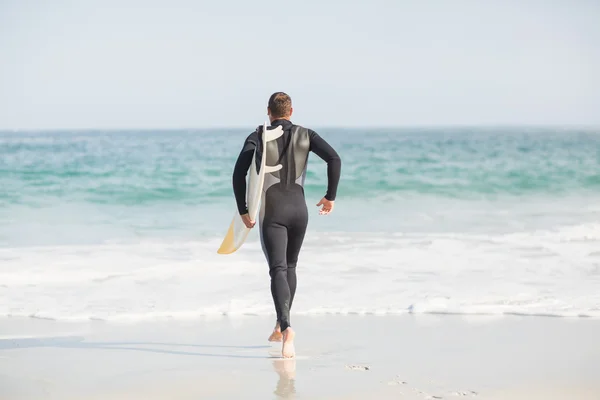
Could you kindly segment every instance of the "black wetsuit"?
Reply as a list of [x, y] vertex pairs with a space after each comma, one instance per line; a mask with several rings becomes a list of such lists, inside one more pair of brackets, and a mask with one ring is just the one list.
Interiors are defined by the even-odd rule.
[[262, 149], [262, 127], [258, 127], [246, 140], [235, 165], [233, 176], [233, 187], [240, 216], [247, 213], [246, 196], [246, 176], [256, 150], [258, 156], [266, 150], [266, 165], [271, 166], [282, 164], [282, 169], [265, 175], [259, 219], [261, 245], [269, 266], [269, 272], [271, 279], [271, 290], [279, 324], [283, 332], [290, 324], [290, 312], [296, 288], [296, 265], [308, 222], [308, 212], [304, 194], [304, 183], [309, 152], [314, 152], [327, 163], [328, 186], [325, 198], [331, 201], [335, 200], [341, 169], [341, 160], [334, 149], [314, 131], [294, 124], [287, 120], [280, 119], [272, 122], [271, 127], [282, 126], [284, 133], [279, 139], [267, 142], [266, 149]]

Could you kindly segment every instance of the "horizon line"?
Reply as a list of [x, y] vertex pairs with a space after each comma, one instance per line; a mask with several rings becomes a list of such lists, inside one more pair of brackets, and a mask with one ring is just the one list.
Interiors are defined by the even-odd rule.
[[[439, 129], [450, 128], [531, 128], [590, 129], [600, 129], [600, 124], [543, 124], [523, 123], [519, 124], [515, 123], [499, 123], [495, 124], [416, 124], [394, 125], [327, 125], [313, 124], [314, 129], [420, 129], [424, 128], [428, 129], [435, 128]], [[202, 126], [164, 127], [88, 127], [34, 128], [0, 128], [0, 132], [4, 133], [9, 132], [13, 133], [18, 132], [63, 132], [86, 131], [136, 131], [140, 132], [153, 131], [181, 131], [186, 130], [190, 131], [218, 130], [240, 130], [245, 129], [252, 130], [252, 124], [246, 125], [232, 125]], [[309, 127], [304, 124], [297, 124], [302, 126]]]

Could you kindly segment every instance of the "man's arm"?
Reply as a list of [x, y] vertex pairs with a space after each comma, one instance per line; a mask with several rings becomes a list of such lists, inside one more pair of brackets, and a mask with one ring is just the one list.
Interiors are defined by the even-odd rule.
[[310, 143], [310, 150], [316, 154], [327, 163], [327, 169], [328, 185], [325, 200], [334, 201], [336, 197], [338, 185], [341, 173], [341, 160], [337, 152], [321, 137], [315, 132], [309, 129]]
[[248, 170], [251, 164], [258, 140], [258, 132], [256, 130], [248, 136], [238, 157], [234, 168], [232, 180], [234, 194], [236, 201], [238, 210], [241, 216], [248, 213], [246, 201], [246, 178]]

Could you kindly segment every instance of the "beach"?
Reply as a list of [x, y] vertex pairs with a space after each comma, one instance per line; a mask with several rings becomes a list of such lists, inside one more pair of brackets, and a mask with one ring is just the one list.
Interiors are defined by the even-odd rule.
[[3, 400], [48, 399], [237, 399], [435, 399], [471, 398], [476, 399], [600, 399], [599, 363], [600, 359], [600, 321], [593, 319], [567, 319], [540, 317], [501, 317], [437, 315], [401, 316], [325, 316], [295, 317], [297, 357], [291, 361], [280, 358], [280, 344], [266, 342], [272, 323], [270, 318], [259, 317], [213, 318], [185, 322], [161, 321], [120, 324], [97, 321], [64, 323], [46, 320], [12, 318], [0, 320], [0, 395]]

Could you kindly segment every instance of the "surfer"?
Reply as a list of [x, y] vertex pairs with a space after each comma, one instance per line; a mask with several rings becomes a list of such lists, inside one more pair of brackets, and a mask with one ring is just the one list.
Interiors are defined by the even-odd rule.
[[249, 217], [246, 201], [246, 176], [255, 151], [259, 154], [266, 150], [267, 165], [283, 165], [281, 170], [265, 174], [264, 184], [259, 215], [260, 238], [262, 248], [269, 266], [269, 273], [271, 280], [271, 291], [278, 320], [268, 341], [282, 341], [282, 355], [287, 358], [294, 357], [294, 331], [290, 325], [290, 312], [296, 289], [296, 265], [308, 223], [308, 211], [304, 195], [304, 183], [309, 152], [313, 152], [327, 163], [327, 172], [328, 184], [326, 194], [315, 206], [320, 207], [319, 214], [326, 215], [333, 211], [341, 168], [341, 160], [336, 151], [320, 136], [312, 130], [292, 123], [290, 119], [293, 112], [291, 97], [284, 92], [276, 92], [269, 98], [267, 110], [271, 127], [281, 126], [284, 132], [280, 138], [267, 144], [266, 149], [261, 148], [262, 125], [247, 137], [234, 167], [233, 178], [233, 187], [239, 213], [245, 225], [249, 228], [253, 228], [256, 222]]

